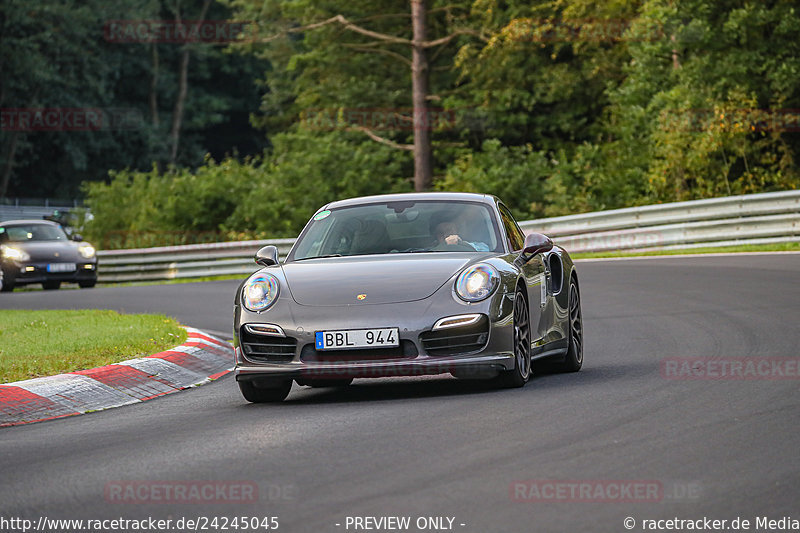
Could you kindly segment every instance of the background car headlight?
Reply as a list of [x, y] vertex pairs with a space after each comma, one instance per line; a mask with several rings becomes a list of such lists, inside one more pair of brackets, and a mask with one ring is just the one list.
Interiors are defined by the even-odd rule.
[[243, 288], [242, 295], [242, 303], [248, 310], [256, 312], [262, 311], [271, 306], [278, 297], [279, 289], [279, 284], [277, 278], [269, 274], [260, 273], [255, 275], [248, 279]]
[[2, 247], [2, 256], [4, 259], [8, 259], [16, 261], [26, 261], [30, 260], [29, 254], [22, 250], [16, 248], [10, 247]]
[[85, 245], [78, 248], [78, 250], [81, 256], [87, 259], [90, 259], [94, 257], [96, 253], [96, 249], [90, 245]]
[[459, 297], [468, 302], [477, 302], [485, 299], [491, 295], [499, 284], [499, 275], [496, 269], [490, 265], [486, 264], [478, 264], [468, 268], [461, 273], [455, 283], [455, 290]]

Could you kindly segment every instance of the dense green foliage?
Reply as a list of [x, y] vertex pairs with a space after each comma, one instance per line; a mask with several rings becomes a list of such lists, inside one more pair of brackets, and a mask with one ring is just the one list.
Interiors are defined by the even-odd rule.
[[[586, 0], [428, 0], [428, 39], [454, 36], [427, 50], [431, 68], [429, 108], [433, 138], [434, 189], [489, 192], [505, 198], [520, 219], [671, 201], [792, 188], [800, 185], [797, 161], [800, 156], [800, 83], [800, 13], [795, 0], [617, 0], [599, 3]], [[95, 217], [87, 232], [111, 246], [146, 245], [146, 239], [110, 239], [108, 235], [152, 235], [155, 242], [193, 242], [201, 239], [293, 236], [318, 206], [346, 196], [411, 190], [413, 154], [396, 146], [412, 144], [410, 47], [402, 42], [386, 42], [326, 20], [338, 15], [367, 30], [408, 40], [412, 37], [409, 0], [219, 0], [212, 3], [215, 14], [258, 23], [251, 38], [228, 47], [196, 46], [187, 109], [187, 140], [176, 166], [170, 167], [154, 147], [164, 145], [147, 129], [150, 149], [140, 149], [142, 132], [121, 137], [120, 146], [98, 144], [105, 157], [84, 159], [87, 199]], [[38, 51], [10, 66], [25, 74], [8, 85], [33, 96], [36, 86], [62, 95], [86, 85], [84, 97], [104, 102], [141, 102], [148, 91], [113, 71], [149, 77], [147, 58], [131, 57], [135, 52], [92, 42], [86, 25], [124, 7], [141, 13], [160, 2], [128, 0], [114, 7], [69, 11], [76, 21], [59, 52], [69, 56], [82, 47], [94, 53], [81, 55], [82, 69], [24, 71], [37, 60]], [[234, 124], [233, 112], [247, 105], [253, 130], [230, 126], [223, 137], [210, 135], [214, 127]], [[42, 176], [58, 175], [65, 169], [53, 160], [34, 158]], [[74, 156], [88, 145], [75, 134], [62, 144]], [[167, 63], [177, 61], [179, 49], [159, 44]], [[18, 30], [19, 45], [38, 43], [29, 30]], [[246, 146], [251, 148], [225, 158], [219, 147]], [[174, 81], [161, 88], [166, 102], [174, 100]], [[29, 134], [26, 154], [38, 146]], [[113, 170], [106, 180], [94, 179], [107, 169]], [[259, 94], [259, 106], [244, 94]], [[185, 9], [198, 11], [197, 0]], [[30, 0], [38, 6], [56, 3]], [[44, 82], [48, 75], [60, 85]]]
[[[228, 153], [255, 154], [268, 145], [263, 133], [249, 126], [249, 115], [259, 104], [259, 91], [255, 80], [265, 72], [264, 63], [251, 56], [227, 53], [224, 46], [210, 43], [186, 43], [118, 42], [107, 32], [110, 22], [121, 21], [131, 27], [139, 20], [171, 21], [180, 16], [190, 19], [198, 18], [203, 0], [114, 0], [3, 0], [0, 4], [0, 109], [6, 110], [95, 110], [104, 114], [102, 126], [92, 131], [66, 126], [50, 131], [21, 131], [9, 124], [9, 115], [5, 112], [0, 133], [0, 197], [38, 197], [79, 198], [81, 182], [107, 179], [108, 171], [126, 168], [147, 171], [155, 162], [163, 167], [170, 163], [170, 133], [179, 87], [181, 53], [187, 46], [191, 53], [188, 68], [188, 88], [176, 164], [192, 168], [203, 163], [206, 152], [220, 158]], [[214, 20], [230, 18], [232, 12], [219, 2], [212, 2], [205, 19]], [[3, 177], [8, 174], [6, 189]]]

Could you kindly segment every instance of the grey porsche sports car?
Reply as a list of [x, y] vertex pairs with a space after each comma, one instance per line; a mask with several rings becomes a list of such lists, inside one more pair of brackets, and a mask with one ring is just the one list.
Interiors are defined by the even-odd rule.
[[49, 290], [59, 289], [62, 282], [76, 283], [82, 288], [91, 288], [97, 284], [97, 260], [95, 248], [76, 234], [69, 238], [60, 224], [45, 220], [13, 220], [0, 223], [0, 271], [2, 271], [0, 292], [10, 292], [17, 286], [41, 283], [44, 289]]
[[365, 197], [333, 202], [319, 209], [307, 224], [281, 265], [275, 245], [261, 248], [254, 259], [262, 267], [238, 287], [234, 312], [235, 376], [244, 398], [252, 402], [280, 402], [287, 397], [293, 382], [310, 386], [348, 386], [353, 378], [428, 375], [449, 373], [458, 378], [493, 379], [499, 387], [522, 387], [532, 375], [532, 360], [548, 358], [550, 366], [562, 371], [579, 371], [583, 361], [583, 333], [578, 276], [569, 254], [540, 233], [523, 234], [508, 208], [495, 196], [463, 193], [413, 193]]

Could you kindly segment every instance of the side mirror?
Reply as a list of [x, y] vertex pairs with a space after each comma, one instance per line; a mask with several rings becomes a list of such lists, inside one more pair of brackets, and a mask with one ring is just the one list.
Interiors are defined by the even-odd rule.
[[278, 248], [272, 244], [267, 246], [263, 247], [256, 252], [254, 259], [256, 263], [262, 266], [271, 266], [279, 264]]
[[76, 242], [81, 242], [84, 240], [82, 235], [80, 234], [73, 234], [71, 237], [72, 240]]
[[539, 233], [532, 233], [527, 235], [524, 242], [523, 253], [525, 255], [531, 256], [551, 250], [553, 247], [553, 241], [548, 237]]

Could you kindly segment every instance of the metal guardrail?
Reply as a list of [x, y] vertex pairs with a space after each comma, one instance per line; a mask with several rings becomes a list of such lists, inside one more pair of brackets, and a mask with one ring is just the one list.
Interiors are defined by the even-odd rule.
[[240, 274], [245, 275], [252, 273], [258, 268], [253, 259], [255, 253], [260, 247], [272, 244], [278, 247], [280, 259], [285, 258], [294, 243], [294, 239], [274, 239], [173, 246], [98, 252], [98, 274], [100, 283], [163, 280]]
[[627, 250], [634, 251], [658, 249], [665, 250], [706, 246], [710, 247], [743, 244], [763, 244], [800, 240], [800, 191], [774, 192], [645, 206], [526, 221], [520, 224], [525, 232], [537, 231], [551, 236], [555, 242], [572, 252], [602, 252]]
[[[800, 191], [785, 191], [629, 208], [526, 221], [519, 223], [525, 232], [540, 232], [551, 236], [555, 242], [571, 252], [592, 252], [658, 250], [800, 241]], [[285, 258], [295, 239], [274, 239], [189, 245], [99, 252], [99, 282], [117, 282], [161, 280], [227, 275], [247, 275], [258, 268], [253, 261], [254, 251], [270, 243], [278, 246], [280, 258]]]
[[41, 219], [45, 216], [51, 216], [56, 210], [64, 212], [74, 208], [70, 206], [52, 206], [12, 205], [4, 205], [0, 204], [0, 223], [8, 220], [27, 219]]

